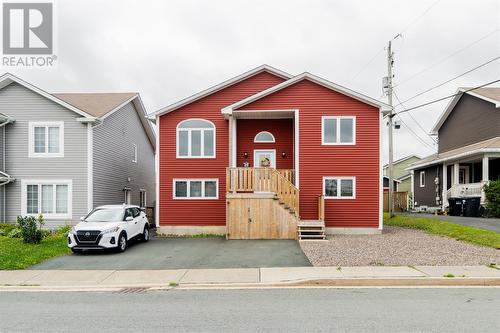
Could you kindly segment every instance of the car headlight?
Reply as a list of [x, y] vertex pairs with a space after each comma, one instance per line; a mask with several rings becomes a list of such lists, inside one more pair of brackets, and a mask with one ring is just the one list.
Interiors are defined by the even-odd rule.
[[115, 227], [108, 229], [102, 231], [102, 234], [107, 234], [117, 232], [119, 229], [118, 225], [117, 227]]

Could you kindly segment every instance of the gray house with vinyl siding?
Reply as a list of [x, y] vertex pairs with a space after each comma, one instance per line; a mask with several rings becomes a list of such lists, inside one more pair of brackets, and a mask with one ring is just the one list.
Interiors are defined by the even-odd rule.
[[14, 222], [19, 215], [34, 215], [43, 214], [48, 226], [74, 223], [96, 206], [107, 204], [131, 203], [147, 207], [155, 207], [155, 168], [154, 164], [155, 136], [139, 95], [135, 93], [102, 93], [98, 94], [78, 93], [50, 94], [10, 74], [0, 76], [0, 221]]

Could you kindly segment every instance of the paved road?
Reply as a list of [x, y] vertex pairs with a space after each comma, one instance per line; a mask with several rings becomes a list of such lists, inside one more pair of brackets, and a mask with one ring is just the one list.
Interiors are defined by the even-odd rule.
[[256, 290], [175, 290], [125, 294], [121, 293], [36, 293], [32, 292], [20, 293], [6, 292], [0, 294], [0, 332], [51, 332], [92, 331], [121, 332], [125, 331], [146, 332], [261, 332], [273, 331], [296, 332], [498, 332], [500, 325], [500, 288], [471, 289], [288, 289]]
[[207, 238], [153, 238], [147, 243], [135, 243], [123, 253], [101, 252], [92, 252], [88, 254], [74, 254], [55, 258], [34, 266], [29, 269], [92, 270], [120, 270], [202, 268], [237, 268], [312, 266], [300, 248], [298, 242], [291, 240], [232, 240], [228, 241], [221, 237], [209, 237]]
[[494, 218], [467, 217], [457, 216], [446, 216], [429, 214], [419, 213], [420, 214], [413, 214], [418, 217], [423, 217], [435, 219], [468, 226], [500, 232], [500, 219]]

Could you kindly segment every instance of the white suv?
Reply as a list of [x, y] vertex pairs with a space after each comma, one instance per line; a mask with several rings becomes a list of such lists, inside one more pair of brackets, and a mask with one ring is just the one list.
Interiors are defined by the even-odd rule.
[[139, 238], [145, 242], [149, 240], [149, 224], [146, 215], [138, 206], [128, 205], [108, 205], [98, 207], [91, 211], [86, 217], [82, 217], [81, 222], [72, 228], [68, 235], [68, 245], [74, 253], [90, 249], [108, 249], [112, 248], [122, 252], [126, 250], [128, 242], [134, 238]]

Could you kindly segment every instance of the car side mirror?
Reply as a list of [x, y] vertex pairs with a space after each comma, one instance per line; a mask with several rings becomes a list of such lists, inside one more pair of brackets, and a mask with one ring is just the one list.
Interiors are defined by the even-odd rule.
[[81, 218], [80, 216], [80, 221], [84, 221], [85, 219], [86, 218], [82, 216]]
[[127, 216], [129, 217], [125, 217], [127, 218], [124, 220], [128, 222], [133, 221], [133, 217], [131, 216]]

